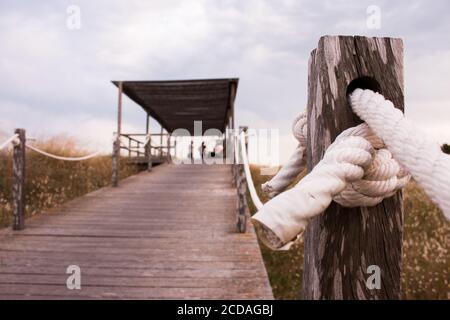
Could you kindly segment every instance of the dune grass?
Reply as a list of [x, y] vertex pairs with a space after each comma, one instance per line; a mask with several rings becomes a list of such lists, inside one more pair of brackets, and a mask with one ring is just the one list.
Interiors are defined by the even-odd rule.
[[[71, 162], [56, 160], [40, 155], [32, 151], [27, 150], [26, 157], [26, 177], [25, 192], [26, 204], [25, 213], [27, 218], [43, 210], [54, 207], [68, 200], [72, 199], [110, 184], [111, 180], [111, 155], [99, 156], [85, 161]], [[11, 224], [12, 209], [11, 204], [12, 154], [11, 150], [0, 152], [0, 227], [5, 227]], [[34, 144], [39, 148], [51, 153], [63, 156], [74, 157], [90, 153], [90, 151], [80, 149], [76, 140], [66, 136], [58, 136], [44, 140], [38, 139], [43, 142]], [[136, 166], [126, 165], [122, 160], [120, 174], [121, 179], [138, 172]]]
[[[442, 213], [428, 198], [420, 187], [412, 180], [405, 189], [404, 204], [405, 213], [404, 222], [403, 248], [402, 299], [450, 299], [449, 275], [450, 259], [449, 255], [450, 235], [450, 224], [445, 218]], [[300, 243], [288, 251], [272, 251], [260, 243], [261, 250], [269, 276], [275, 298], [280, 299], [300, 299], [303, 268], [303, 243]], [[271, 178], [270, 176], [260, 176], [259, 166], [252, 166], [251, 170], [257, 191], [263, 201], [268, 200], [260, 190], [260, 185]], [[249, 199], [250, 212], [254, 213], [257, 211]]]

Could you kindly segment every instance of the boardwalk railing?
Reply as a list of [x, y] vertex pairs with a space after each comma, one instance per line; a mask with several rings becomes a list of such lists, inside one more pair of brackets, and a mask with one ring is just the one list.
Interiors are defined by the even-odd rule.
[[[120, 134], [114, 133], [115, 138], [113, 142], [112, 180], [112, 186], [114, 187], [118, 186], [119, 176], [118, 178], [119, 164], [119, 159], [121, 156], [121, 150], [125, 150], [129, 159], [128, 163], [143, 165], [147, 165], [147, 170], [151, 171], [153, 164], [171, 161], [171, 152], [172, 148], [176, 153], [176, 144], [171, 144], [171, 135], [167, 133], [122, 133]], [[155, 144], [153, 137], [159, 137], [160, 139], [159, 144]], [[164, 139], [166, 143], [163, 144]]]
[[[171, 150], [175, 149], [175, 144], [171, 143], [170, 135], [166, 133], [161, 134], [157, 133], [148, 134], [142, 133], [120, 133], [121, 140], [121, 144], [120, 149], [128, 151], [128, 157], [136, 156], [137, 157], [145, 157], [149, 151], [146, 149], [150, 148], [150, 152], [153, 157], [162, 157], [170, 155]], [[166, 137], [166, 144], [161, 144], [162, 138], [158, 146], [151, 137]], [[141, 141], [143, 137], [146, 141]]]

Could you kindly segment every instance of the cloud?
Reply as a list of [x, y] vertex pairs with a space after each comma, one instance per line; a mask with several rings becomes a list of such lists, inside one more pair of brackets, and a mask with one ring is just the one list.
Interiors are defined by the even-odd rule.
[[[94, 2], [82, 0], [74, 2], [81, 8], [81, 30], [68, 30], [66, 24], [68, 2], [54, 1], [43, 3], [24, 1], [1, 1], [0, 6], [0, 38], [2, 45], [0, 56], [0, 129], [7, 132], [18, 126], [25, 126], [28, 130], [50, 134], [62, 131], [85, 139], [89, 133], [106, 150], [110, 149], [110, 135], [115, 126], [117, 90], [109, 81], [116, 79], [158, 79], [240, 77], [240, 82], [236, 104], [238, 124], [279, 129], [284, 147], [281, 158], [285, 161], [295, 141], [290, 135], [291, 122], [297, 113], [305, 109], [307, 86], [307, 61], [320, 36], [326, 34], [358, 34], [372, 36], [396, 36], [404, 39], [405, 57], [406, 115], [439, 141], [450, 141], [450, 113], [445, 111], [450, 104], [449, 86], [450, 58], [450, 21], [446, 17], [450, 7], [448, 1], [328, 1], [267, 0], [179, 1], [111, 1], [101, 0]], [[124, 106], [125, 125], [137, 131], [144, 130], [145, 119], [142, 110], [127, 99]], [[373, 3], [381, 8], [381, 30], [369, 30], [366, 26], [366, 8]]]

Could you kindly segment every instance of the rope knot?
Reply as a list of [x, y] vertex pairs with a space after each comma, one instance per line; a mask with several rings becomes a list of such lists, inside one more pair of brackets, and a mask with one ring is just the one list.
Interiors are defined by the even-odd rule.
[[[382, 140], [373, 134], [368, 125], [364, 123], [356, 127], [344, 131], [336, 140], [336, 144], [332, 145], [340, 151], [336, 152], [341, 156], [345, 154], [340, 142], [348, 139], [351, 137], [360, 137], [370, 143], [371, 149], [370, 151], [372, 156], [368, 165], [364, 166], [360, 165], [364, 170], [363, 176], [357, 179], [351, 179], [349, 170], [347, 172], [348, 176], [346, 180], [348, 183], [345, 189], [338, 194], [333, 196], [333, 200], [345, 207], [374, 206], [382, 202], [384, 198], [393, 196], [396, 192], [404, 187], [409, 180], [410, 176], [406, 171], [402, 169], [389, 150], [385, 146]], [[333, 147], [326, 151], [332, 153]], [[354, 155], [357, 152], [353, 151]]]

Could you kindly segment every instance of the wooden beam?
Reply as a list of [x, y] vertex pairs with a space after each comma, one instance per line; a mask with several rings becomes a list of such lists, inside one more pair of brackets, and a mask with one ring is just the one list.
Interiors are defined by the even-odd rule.
[[122, 119], [122, 99], [123, 87], [123, 83], [121, 82], [119, 82], [118, 93], [118, 104], [117, 123], [117, 132], [120, 136], [121, 133]]
[[[345, 208], [333, 202], [323, 214], [311, 220], [305, 235], [305, 250], [303, 288], [303, 298], [308, 299], [400, 299], [400, 283], [403, 221], [402, 192], [398, 193], [374, 207]], [[349, 87], [370, 89], [379, 91], [397, 107], [403, 109], [404, 104], [403, 89], [403, 47], [401, 39], [340, 36], [325, 36], [320, 39], [318, 46], [311, 54], [309, 65], [308, 98], [307, 108], [308, 118], [308, 133], [307, 164], [309, 172], [321, 159], [326, 149], [343, 130], [361, 123], [360, 119], [353, 113], [348, 103], [347, 95]], [[381, 272], [381, 285], [378, 290], [365, 285], [370, 275], [368, 266], [377, 266]]]
[[171, 147], [171, 136], [169, 133], [167, 136], [167, 158], [169, 163], [173, 162], [172, 161], [171, 150], [172, 145]]
[[152, 171], [152, 164], [153, 166], [151, 150], [152, 149], [151, 140], [151, 134], [149, 137], [150, 129], [150, 114], [147, 113], [146, 126], [146, 133], [147, 137], [146, 137], [148, 140], [146, 146], [145, 144], [145, 149], [147, 160], [147, 171]]
[[161, 126], [160, 131], [160, 135], [159, 133], [160, 138], [160, 142], [159, 147], [161, 147], [156, 150], [159, 150], [159, 156], [161, 157], [163, 153], [163, 147], [162, 149], [163, 143], [163, 138], [164, 128], [161, 123], [160, 126]]
[[117, 188], [119, 179], [119, 172], [120, 150], [120, 139], [121, 133], [122, 111], [122, 101], [123, 83], [119, 81], [118, 88], [118, 103], [117, 126], [117, 133], [115, 134], [115, 138], [113, 143], [112, 166], [112, 186]]

